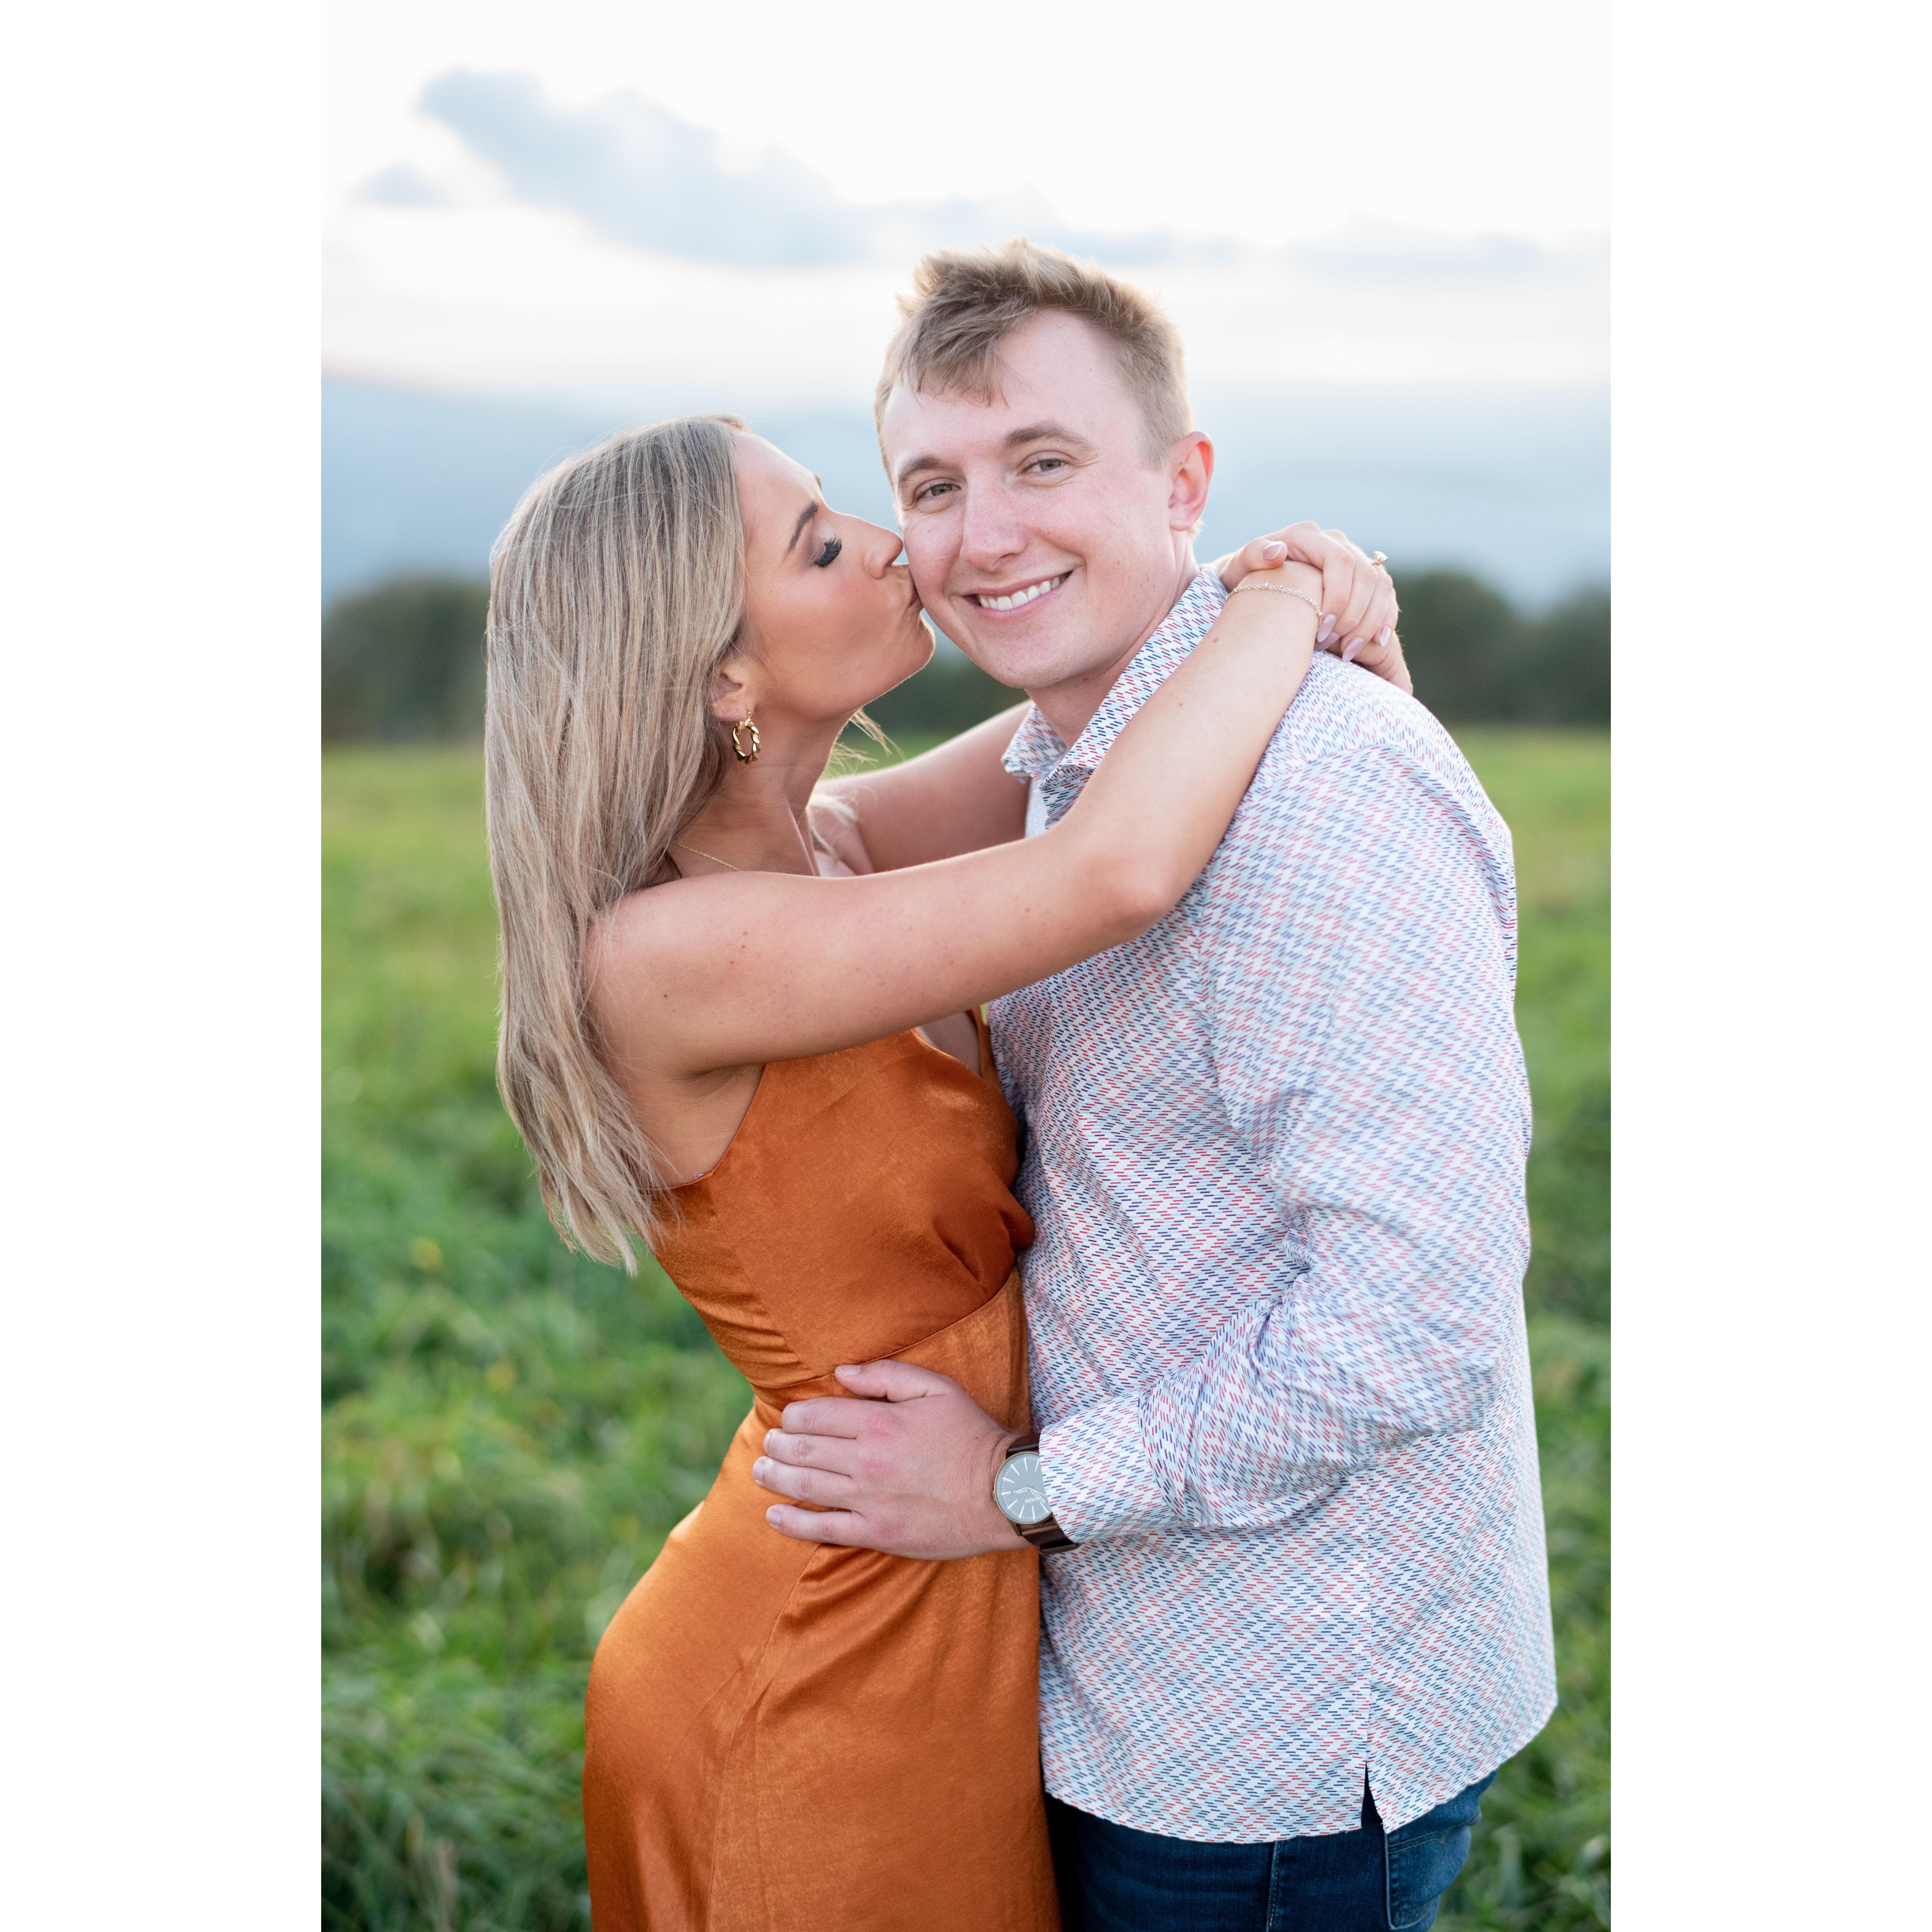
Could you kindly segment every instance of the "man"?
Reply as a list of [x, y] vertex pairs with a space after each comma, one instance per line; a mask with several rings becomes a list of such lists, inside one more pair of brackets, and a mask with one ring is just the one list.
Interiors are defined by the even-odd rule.
[[[1424, 1928], [1463, 1859], [1481, 1790], [1548, 1717], [1555, 1698], [1542, 1526], [1521, 1303], [1528, 1099], [1514, 1022], [1514, 890], [1509, 836], [1446, 733], [1414, 701], [1336, 657], [1318, 656], [1216, 858], [1177, 910], [1141, 938], [997, 1004], [998, 1061], [1025, 1134], [1018, 1191], [1039, 1228], [1024, 1272], [1037, 1460], [944, 1378], [898, 1362], [841, 1371], [856, 1396], [795, 1404], [770, 1438], [759, 1480], [784, 1497], [838, 1501], [830, 1514], [774, 1507], [784, 1533], [932, 1558], [1042, 1546], [1042, 1761], [1068, 1924], [1079, 1927]], [[1226, 593], [1191, 550], [1212, 471], [1212, 446], [1190, 425], [1173, 329], [1136, 291], [1049, 251], [1018, 242], [993, 254], [929, 257], [880, 385], [879, 424], [915, 582], [935, 620], [977, 663], [1033, 698], [1006, 760], [1030, 785], [1031, 830], [1063, 812], [1126, 720], [1211, 624]]]

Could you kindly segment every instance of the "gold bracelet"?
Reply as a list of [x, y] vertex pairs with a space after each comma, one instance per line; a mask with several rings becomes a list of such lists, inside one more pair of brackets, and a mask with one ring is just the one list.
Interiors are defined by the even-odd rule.
[[1299, 598], [1315, 611], [1318, 621], [1323, 614], [1318, 602], [1303, 591], [1283, 585], [1244, 581], [1228, 594], [1231, 596], [1249, 590], [1272, 592]]

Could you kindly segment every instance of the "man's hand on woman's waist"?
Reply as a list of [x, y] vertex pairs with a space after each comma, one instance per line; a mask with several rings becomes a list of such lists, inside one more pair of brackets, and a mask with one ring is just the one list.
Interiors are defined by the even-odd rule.
[[994, 1484], [1007, 1444], [1018, 1438], [982, 1411], [955, 1381], [930, 1370], [890, 1358], [861, 1366], [842, 1365], [835, 1372], [858, 1399], [820, 1396], [788, 1405], [752, 1472], [759, 1486], [788, 1499], [766, 1511], [772, 1527], [796, 1540], [877, 1550], [896, 1555], [932, 1560], [1024, 1551], [1029, 1547], [994, 1502]]

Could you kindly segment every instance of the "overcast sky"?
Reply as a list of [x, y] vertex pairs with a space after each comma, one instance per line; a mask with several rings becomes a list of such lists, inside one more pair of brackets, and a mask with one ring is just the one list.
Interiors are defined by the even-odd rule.
[[926, 246], [1023, 231], [1107, 260], [1162, 294], [1184, 328], [1196, 381], [1600, 381], [1606, 364], [1607, 162], [1602, 12], [1560, 4], [1288, 9], [1235, 3], [1189, 10], [992, 3], [944, 12], [877, 4], [644, 5], [338, 0], [327, 12], [325, 362], [336, 374], [448, 388], [535, 392], [596, 390], [863, 398], [910, 262]]

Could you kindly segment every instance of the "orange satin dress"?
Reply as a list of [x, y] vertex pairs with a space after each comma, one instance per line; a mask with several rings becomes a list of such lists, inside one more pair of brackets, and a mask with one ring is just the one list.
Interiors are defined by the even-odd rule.
[[667, 1233], [659, 1258], [756, 1394], [706, 1499], [679, 1525], [605, 1631], [590, 1676], [584, 1796], [594, 1932], [1055, 1932], [1058, 1922], [1041, 1790], [1037, 1712], [1038, 1557], [1030, 1550], [935, 1563], [788, 1539], [771, 1528], [750, 1469], [787, 1401], [844, 1390], [830, 1373], [836, 1364], [894, 1357], [947, 1374], [1009, 1428], [1029, 1426], [1023, 1322], [1015, 1257], [1034, 1231], [1012, 1194], [1016, 1137], [981, 1020], [980, 1073], [910, 1032], [826, 1056], [767, 1064], [734, 1141], [711, 1173], [676, 1191], [682, 1216]]

